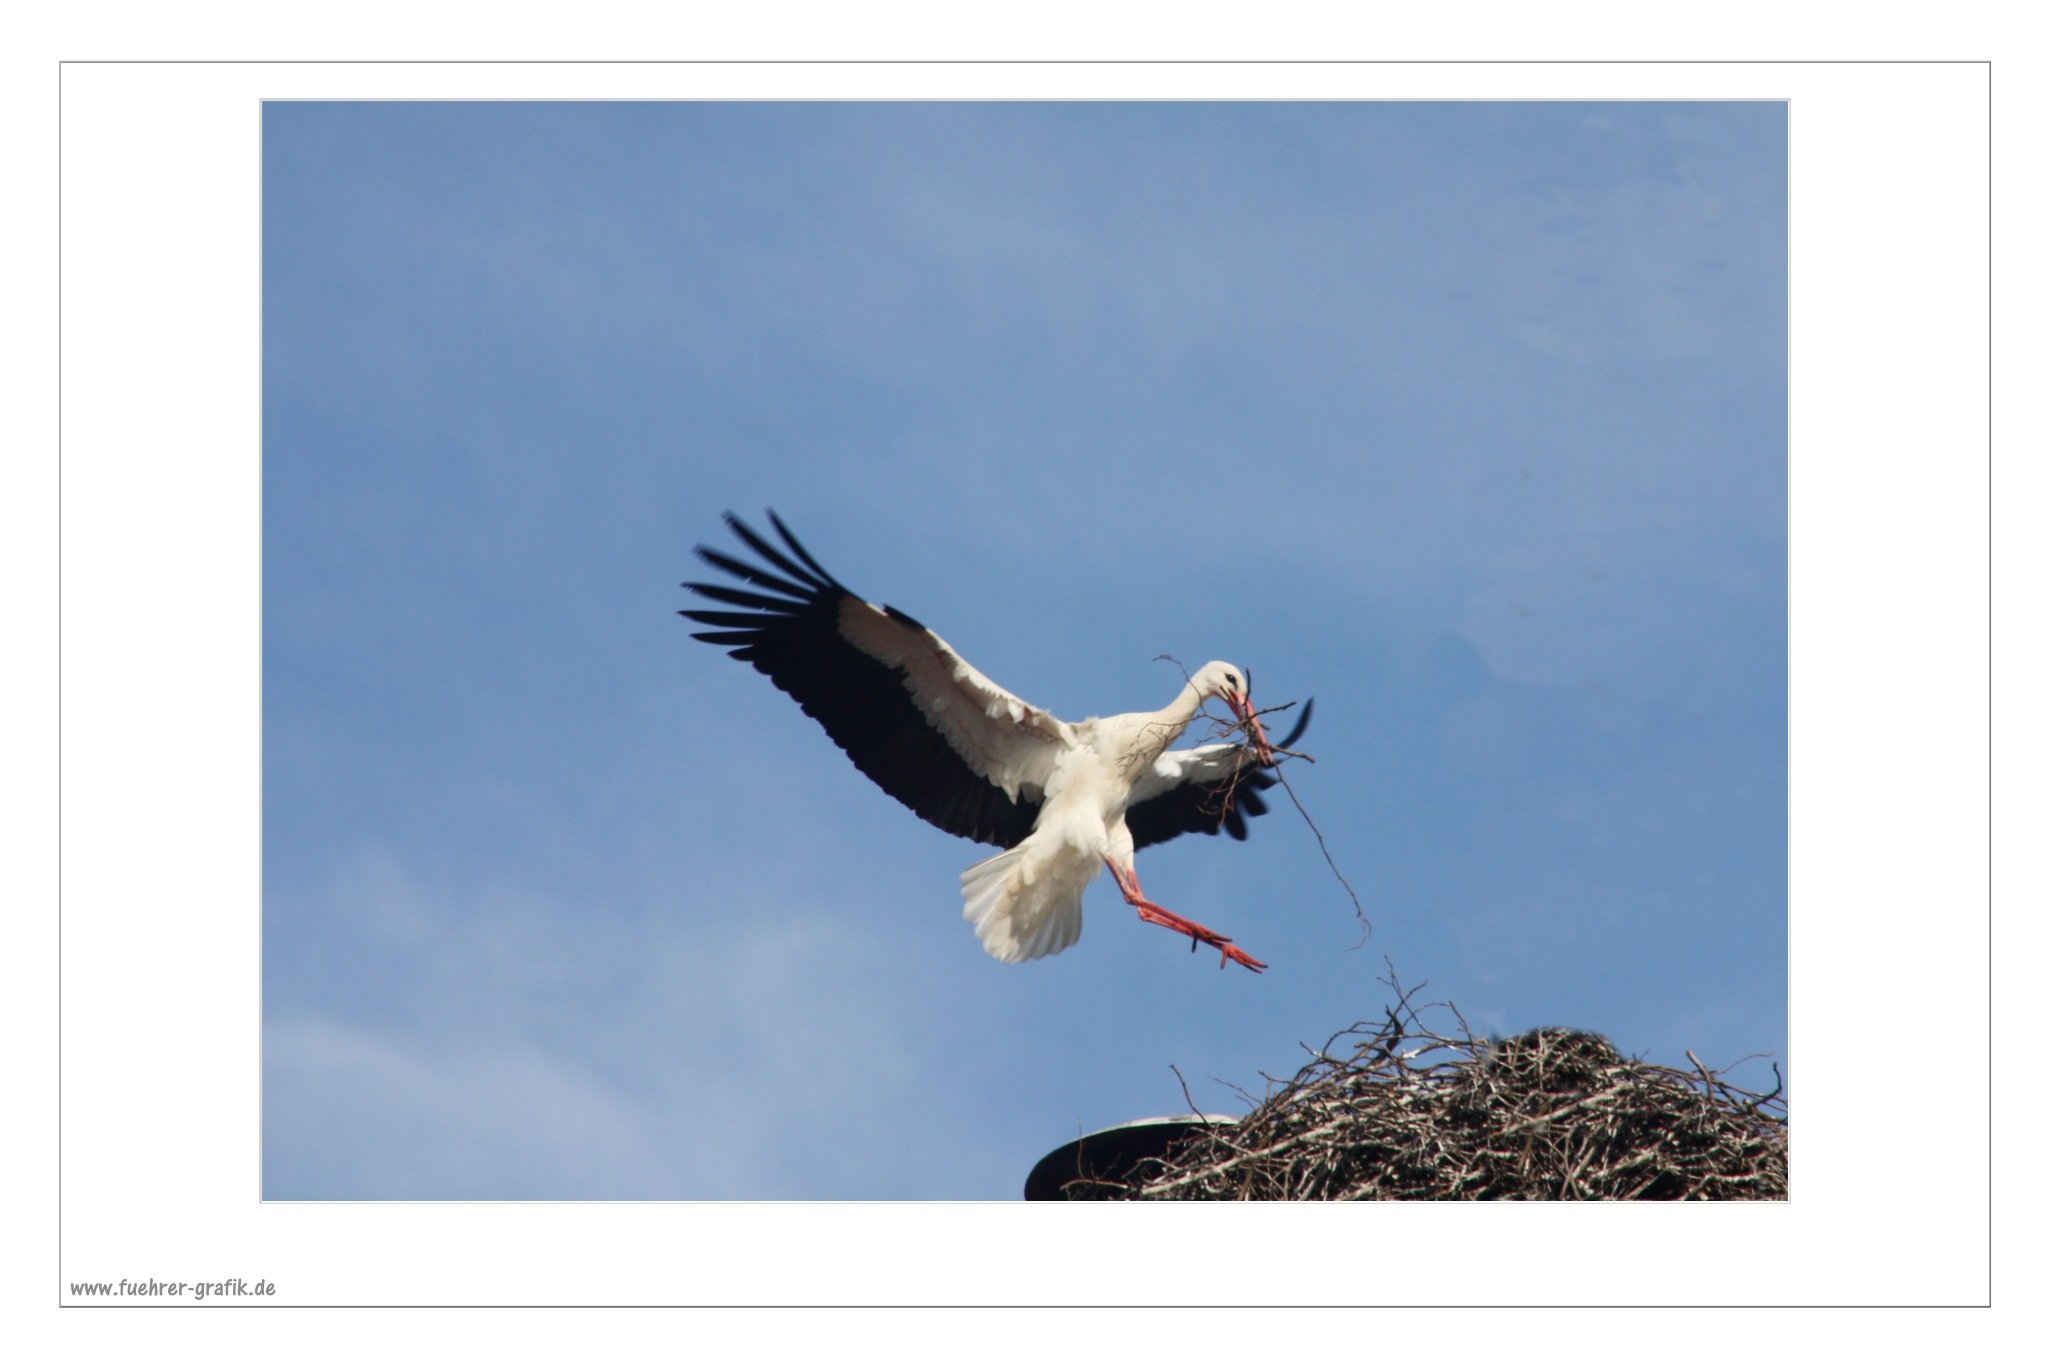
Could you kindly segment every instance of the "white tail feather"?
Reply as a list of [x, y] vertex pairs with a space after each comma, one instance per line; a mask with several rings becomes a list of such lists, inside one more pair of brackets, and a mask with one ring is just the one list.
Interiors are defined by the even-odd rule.
[[1004, 962], [1023, 962], [1059, 953], [1079, 939], [1082, 925], [1081, 894], [1098, 865], [1088, 856], [1059, 843], [1041, 843], [1035, 837], [969, 867], [962, 873], [963, 917], [971, 923], [986, 952]]

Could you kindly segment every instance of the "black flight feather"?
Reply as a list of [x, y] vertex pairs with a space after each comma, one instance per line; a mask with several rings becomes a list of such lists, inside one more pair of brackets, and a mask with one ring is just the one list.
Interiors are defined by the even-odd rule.
[[[749, 610], [691, 610], [678, 613], [690, 620], [720, 629], [692, 633], [754, 667], [795, 700], [871, 780], [933, 825], [950, 833], [1002, 847], [1012, 847], [1030, 833], [1041, 804], [1033, 798], [1015, 800], [974, 771], [914, 703], [908, 674], [859, 650], [839, 632], [842, 605], [851, 594], [809, 552], [771, 510], [768, 519], [784, 544], [780, 548], [731, 513], [725, 519], [734, 532], [769, 568], [700, 545], [698, 557], [761, 592], [715, 584], [683, 584], [708, 601]], [[906, 614], [889, 608], [888, 615], [908, 630], [925, 630]]]

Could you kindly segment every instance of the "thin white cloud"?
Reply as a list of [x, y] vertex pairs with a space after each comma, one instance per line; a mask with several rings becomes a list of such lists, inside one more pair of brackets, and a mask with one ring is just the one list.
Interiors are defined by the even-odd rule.
[[927, 1157], [903, 1150], [886, 1115], [928, 1079], [929, 1051], [909, 1043], [905, 1003], [890, 990], [892, 952], [883, 935], [862, 929], [883, 919], [854, 897], [837, 903], [841, 914], [789, 911], [801, 897], [771, 870], [740, 876], [711, 865], [663, 903], [629, 907], [579, 905], [520, 888], [433, 882], [387, 849], [370, 849], [310, 896], [273, 895], [271, 915], [321, 921], [321, 962], [356, 964], [348, 983], [308, 981], [304, 963], [279, 967], [275, 990], [307, 1001], [276, 1012], [266, 1034], [267, 1194], [284, 1198], [555, 1197], [644, 1198], [821, 1197], [840, 1189], [885, 1187]]
[[266, 1197], [293, 1199], [607, 1198], [619, 1196], [624, 1171], [637, 1192], [658, 1197], [685, 1189], [693, 1159], [659, 1139], [657, 1122], [615, 1087], [530, 1047], [434, 1046], [416, 1036], [384, 1035], [325, 1018], [273, 1020], [265, 1038]]

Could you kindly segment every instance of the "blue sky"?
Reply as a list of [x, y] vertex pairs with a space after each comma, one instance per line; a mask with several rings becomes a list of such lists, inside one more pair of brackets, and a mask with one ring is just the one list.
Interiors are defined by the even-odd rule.
[[[1380, 1014], [1386, 962], [1490, 1031], [1573, 1024], [1661, 1062], [1785, 1053], [1785, 114], [1781, 104], [440, 104], [271, 104], [264, 118], [264, 1192], [269, 1198], [1014, 1198], [1037, 1156], [1086, 1129], [1184, 1108], [1176, 1065], [1202, 1107], [1230, 1113], [1339, 1027]], [[1157, 654], [1251, 665], [1262, 704], [1315, 695], [1316, 720], [1292, 779], [1374, 922], [1369, 944], [1302, 820], [1284, 803], [1243, 844], [1186, 838], [1140, 856], [1147, 891], [1273, 964], [1263, 977], [1223, 971], [1094, 886], [1081, 943], [1054, 960], [1009, 967], [985, 958], [958, 912], [957, 872], [987, 851], [929, 828], [870, 785], [788, 700], [678, 620], [696, 542], [725, 543], [719, 513], [775, 507], [840, 579], [929, 623], [999, 683], [1067, 717], [1161, 706], [1181, 679]]]

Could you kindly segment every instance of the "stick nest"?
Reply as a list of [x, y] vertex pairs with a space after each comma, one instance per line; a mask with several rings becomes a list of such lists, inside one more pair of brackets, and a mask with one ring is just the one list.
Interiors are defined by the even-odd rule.
[[[1127, 1182], [1092, 1181], [1067, 1187], [1068, 1199], [1290, 1200], [1786, 1199], [1788, 1189], [1788, 1122], [1781, 1084], [1766, 1095], [1740, 1089], [1699, 1063], [1690, 1071], [1628, 1060], [1598, 1034], [1548, 1027], [1496, 1042], [1474, 1037], [1451, 1005], [1411, 1008], [1404, 994], [1378, 1026], [1358, 1024], [1334, 1036], [1291, 1081], [1273, 1080], [1268, 1097], [1237, 1123], [1212, 1123], [1136, 1169]], [[1439, 1033], [1423, 1017], [1455, 1017], [1456, 1027]]]

